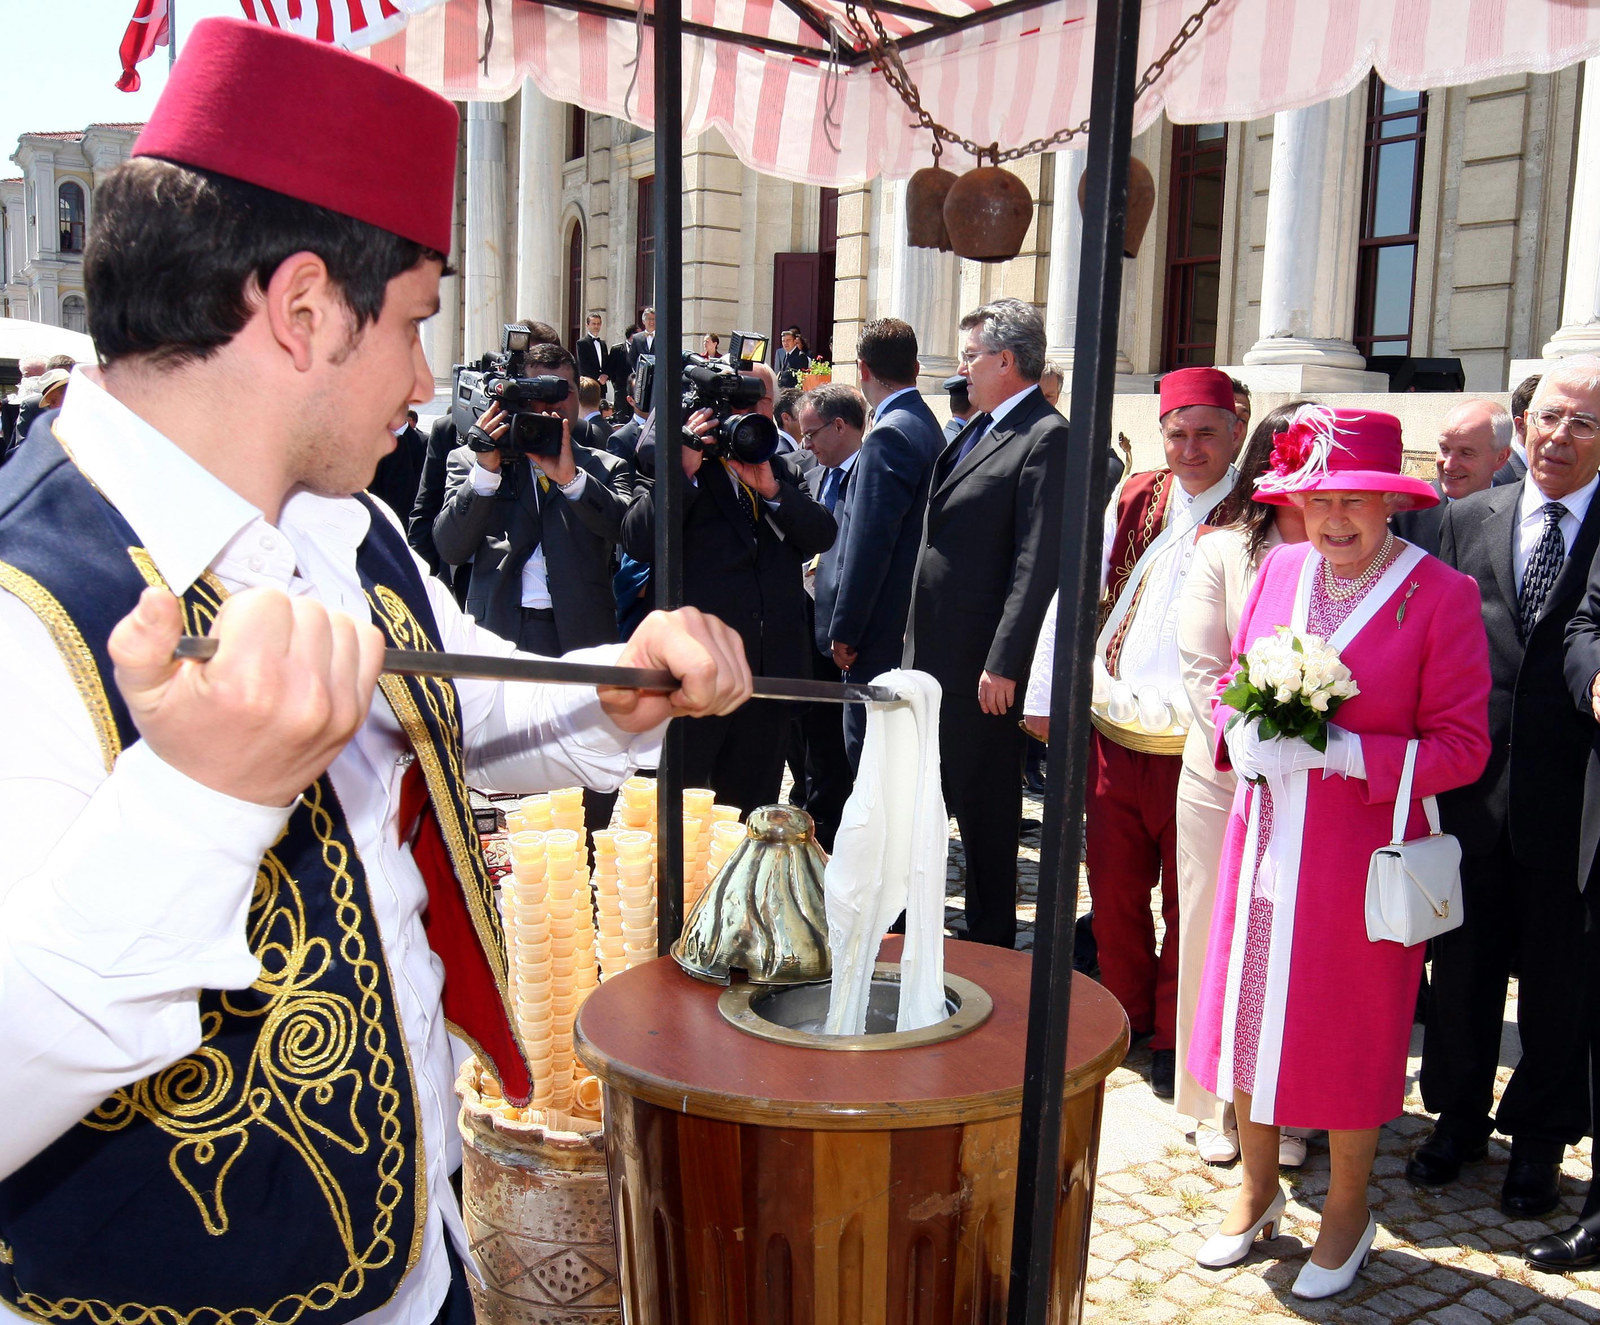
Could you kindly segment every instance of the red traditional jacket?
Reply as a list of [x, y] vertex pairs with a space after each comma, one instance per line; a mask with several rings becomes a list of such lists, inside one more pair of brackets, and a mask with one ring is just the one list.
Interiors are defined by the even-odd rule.
[[[1132, 474], [1123, 483], [1119, 493], [1115, 528], [1106, 583], [1099, 610], [1099, 620], [1103, 627], [1141, 556], [1160, 533], [1165, 524], [1174, 478], [1169, 468]], [[1109, 675], [1117, 678], [1121, 647], [1138, 607], [1142, 584], [1116, 632], [1107, 644], [1105, 663]]]

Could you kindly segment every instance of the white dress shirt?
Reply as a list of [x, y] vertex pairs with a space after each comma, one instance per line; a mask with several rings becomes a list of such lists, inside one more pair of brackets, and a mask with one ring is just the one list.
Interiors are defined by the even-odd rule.
[[[521, 606], [532, 609], [553, 609], [553, 604], [548, 585], [548, 567], [541, 538], [524, 564], [521, 577]], [[487, 470], [475, 460], [469, 474], [469, 480], [474, 492], [481, 496], [491, 496], [498, 492], [502, 479], [501, 470]], [[551, 484], [569, 500], [577, 500], [584, 491], [587, 480], [586, 471], [579, 466], [573, 479], [566, 485]], [[542, 514], [549, 497], [548, 492], [536, 491], [535, 499]], [[537, 487], [538, 476], [542, 473], [530, 458], [530, 481]]]
[[1558, 526], [1563, 539], [1564, 555], [1570, 554], [1573, 541], [1600, 483], [1600, 475], [1576, 491], [1561, 498], [1548, 498], [1540, 490], [1530, 475], [1524, 476], [1514, 559], [1514, 570], [1516, 587], [1519, 597], [1527, 565], [1543, 533], [1544, 521], [1543, 510], [1550, 500], [1558, 500], [1567, 509]]
[[[123, 751], [108, 776], [90, 715], [49, 633], [19, 598], [0, 594], [0, 947], [0, 1176], [12, 1172], [114, 1091], [191, 1053], [202, 1043], [196, 989], [246, 989], [260, 972], [245, 940], [245, 923], [258, 864], [290, 812], [241, 802], [188, 779], [139, 740]], [[361, 502], [292, 493], [276, 525], [97, 385], [94, 374], [79, 369], [55, 429], [82, 470], [131, 524], [165, 580], [180, 593], [209, 567], [231, 592], [258, 585], [309, 595], [362, 620], [371, 618], [354, 563], [371, 518]], [[328, 770], [364, 867], [415, 1079], [428, 1188], [427, 1224], [420, 1261], [387, 1305], [362, 1319], [375, 1325], [429, 1325], [447, 1292], [446, 1229], [469, 1264], [467, 1241], [448, 1176], [460, 1160], [453, 1054], [440, 1009], [443, 966], [430, 950], [421, 920], [428, 895], [409, 848], [398, 843], [398, 790], [412, 755], [397, 720], [379, 693], [366, 722]], [[521, 791], [577, 784], [611, 789], [654, 752], [660, 732], [633, 738], [610, 723], [591, 688], [458, 682], [470, 781], [480, 787]], [[509, 656], [513, 647], [477, 626], [417, 562], [446, 649]], [[568, 656], [613, 662], [622, 646], [608, 646]]]

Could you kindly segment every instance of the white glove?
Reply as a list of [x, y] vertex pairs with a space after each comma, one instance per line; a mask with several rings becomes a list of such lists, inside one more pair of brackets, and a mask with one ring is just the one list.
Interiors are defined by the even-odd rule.
[[1328, 745], [1324, 769], [1324, 778], [1338, 776], [1365, 780], [1366, 776], [1363, 747], [1359, 736], [1338, 726], [1330, 725], [1328, 729]]
[[1264, 778], [1271, 782], [1284, 782], [1292, 772], [1322, 768], [1328, 763], [1327, 756], [1311, 747], [1305, 740], [1295, 737], [1260, 738], [1258, 719], [1252, 718], [1236, 724], [1228, 729], [1225, 739], [1234, 771], [1240, 776], [1253, 781]]

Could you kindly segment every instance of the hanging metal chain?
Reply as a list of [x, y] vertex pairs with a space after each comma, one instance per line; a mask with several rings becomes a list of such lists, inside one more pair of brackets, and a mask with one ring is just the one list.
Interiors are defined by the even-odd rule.
[[[869, 51], [883, 76], [911, 112], [918, 126], [933, 134], [935, 165], [939, 164], [944, 142], [961, 148], [981, 163], [987, 157], [994, 166], [1061, 147], [1076, 137], [1088, 134], [1090, 122], [1087, 117], [1078, 124], [1014, 148], [1002, 149], [997, 141], [985, 147], [939, 124], [923, 106], [918, 87], [906, 67], [896, 42], [884, 26], [873, 0], [846, 0], [845, 15], [862, 49]], [[1135, 103], [1156, 82], [1173, 59], [1199, 31], [1206, 16], [1221, 0], [1204, 0], [1199, 9], [1187, 18], [1165, 51], [1146, 68], [1134, 91]], [[872, 31], [863, 25], [858, 9], [865, 8]]]

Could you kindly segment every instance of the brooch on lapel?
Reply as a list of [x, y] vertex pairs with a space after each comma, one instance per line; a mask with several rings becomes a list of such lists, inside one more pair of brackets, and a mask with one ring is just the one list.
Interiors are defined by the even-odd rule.
[[1420, 583], [1414, 580], [1409, 583], [1406, 593], [1397, 610], [1396, 617], [1397, 629], [1402, 627], [1409, 599], [1420, 589]]

